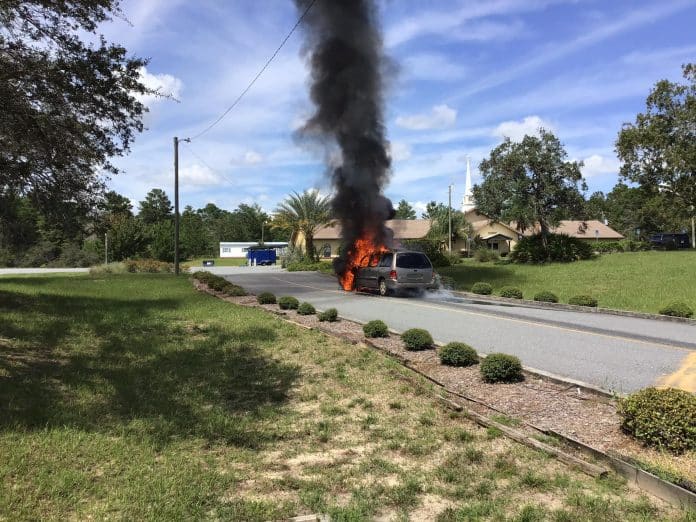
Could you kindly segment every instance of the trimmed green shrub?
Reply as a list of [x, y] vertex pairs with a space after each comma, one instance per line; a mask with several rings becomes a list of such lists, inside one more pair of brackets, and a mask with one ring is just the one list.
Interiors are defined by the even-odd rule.
[[230, 284], [228, 281], [221, 277], [216, 277], [208, 280], [206, 284], [211, 289], [220, 292], [224, 291], [226, 287]]
[[363, 328], [364, 333], [367, 338], [371, 338], [388, 337], [389, 333], [387, 324], [380, 320], [372, 320], [365, 324]]
[[696, 449], [696, 396], [686, 391], [672, 388], [660, 389], [650, 387], [634, 393], [628, 397], [619, 401], [618, 411], [622, 418], [622, 429], [647, 445], [666, 449], [675, 453]]
[[295, 297], [289, 296], [283, 296], [278, 299], [278, 304], [280, 309], [287, 310], [296, 310], [299, 306], [299, 301]]
[[128, 272], [135, 273], [172, 273], [174, 270], [174, 265], [171, 263], [160, 261], [153, 259], [140, 259], [138, 260], [125, 260], [123, 262]]
[[336, 308], [330, 308], [320, 313], [318, 317], [319, 321], [326, 322], [336, 322], [338, 319], [338, 312]]
[[276, 297], [273, 293], [267, 292], [263, 292], [257, 296], [257, 300], [259, 304], [275, 304], [276, 302]]
[[484, 262], [499, 261], [500, 257], [499, 253], [491, 249], [484, 247], [482, 247], [475, 250], [473, 256], [476, 261], [480, 262]]
[[458, 342], [450, 342], [441, 348], [438, 353], [441, 363], [446, 365], [463, 367], [464, 366], [470, 366], [478, 363], [479, 361], [476, 351], [470, 346], [464, 343]]
[[307, 302], [302, 302], [299, 306], [296, 312], [300, 315], [314, 315], [316, 312], [315, 307], [311, 304]]
[[593, 243], [593, 248], [596, 252], [605, 253], [624, 252], [624, 246], [620, 242], [616, 241], [602, 241]]
[[517, 382], [523, 380], [522, 367], [520, 360], [516, 357], [511, 355], [500, 353], [494, 353], [487, 356], [481, 363], [480, 370], [484, 381], [489, 383], [504, 382]]
[[429, 349], [433, 347], [434, 342], [432, 336], [427, 330], [418, 328], [413, 328], [402, 333], [401, 338], [405, 345], [407, 350], [414, 351]]
[[290, 272], [299, 271], [316, 271], [320, 270], [322, 264], [319, 262], [315, 262], [306, 260], [304, 261], [297, 261], [288, 263], [285, 268]]
[[92, 275], [117, 274], [122, 274], [127, 272], [127, 270], [124, 263], [120, 262], [111, 262], [113, 263], [97, 265], [90, 267], [89, 272]]
[[589, 307], [598, 307], [598, 301], [594, 297], [586, 295], [578, 295], [570, 298], [568, 302], [569, 304], [573, 305]]
[[689, 318], [693, 316], [693, 309], [683, 302], [676, 301], [660, 309], [659, 313], [663, 315], [676, 317]]
[[533, 296], [534, 301], [554, 303], [558, 303], [559, 299], [555, 294], [549, 291], [541, 291]]
[[489, 283], [481, 282], [476, 282], [472, 287], [471, 291], [476, 294], [483, 295], [488, 295], [492, 294], [493, 289]]
[[501, 288], [500, 295], [501, 297], [519, 299], [523, 299], [523, 293], [520, 289], [513, 287], [507, 287]]
[[628, 252], [647, 251], [651, 249], [651, 244], [647, 242], [631, 239], [624, 239], [619, 241], [619, 244], [623, 250], [623, 251]]
[[246, 296], [247, 294], [245, 290], [241, 287], [237, 285], [232, 283], [228, 283], [222, 290], [226, 295], [235, 297], [236, 296]]
[[535, 235], [524, 237], [517, 243], [514, 250], [509, 257], [513, 262], [520, 263], [543, 263], [552, 261], [561, 262], [570, 262], [585, 259], [591, 259], [593, 256], [593, 245], [586, 241], [563, 234], [549, 234], [547, 237], [548, 243], [545, 248], [541, 234], [535, 234]]

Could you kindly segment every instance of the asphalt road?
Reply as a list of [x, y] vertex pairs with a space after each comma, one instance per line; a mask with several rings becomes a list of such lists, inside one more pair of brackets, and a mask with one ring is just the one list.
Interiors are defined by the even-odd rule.
[[85, 273], [89, 272], [89, 268], [0, 268], [0, 275], [29, 275], [57, 273]]
[[211, 270], [255, 293], [269, 290], [278, 296], [291, 295], [314, 304], [320, 310], [335, 306], [343, 317], [363, 322], [374, 319], [382, 319], [394, 330], [401, 331], [414, 327], [427, 328], [438, 342], [463, 341], [483, 353], [502, 352], [519, 356], [525, 366], [594, 385], [608, 391], [627, 393], [647, 386], [665, 384], [696, 392], [696, 327], [685, 324], [596, 313], [541, 309], [522, 306], [494, 304], [454, 298], [446, 293], [436, 293], [423, 298], [385, 297], [340, 291], [335, 278], [323, 274], [306, 272], [289, 273], [275, 268], [233, 267], [217, 267]]

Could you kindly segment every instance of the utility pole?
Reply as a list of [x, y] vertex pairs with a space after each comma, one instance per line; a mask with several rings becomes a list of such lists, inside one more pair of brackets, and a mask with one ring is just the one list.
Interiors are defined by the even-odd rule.
[[264, 235], [265, 221], [266, 220], [262, 221], [262, 226], [261, 243], [260, 243], [263, 247], [264, 243]]
[[178, 276], [180, 272], [179, 247], [179, 228], [180, 224], [179, 205], [179, 170], [178, 147], [180, 141], [190, 142], [189, 138], [181, 140], [176, 136], [173, 138], [174, 144], [174, 162], [175, 212], [175, 244], [174, 255], [175, 275]]
[[105, 264], [108, 264], [108, 232], [105, 232]]
[[453, 184], [450, 184], [448, 188], [448, 244], [449, 254], [452, 255], [452, 208], [451, 201]]

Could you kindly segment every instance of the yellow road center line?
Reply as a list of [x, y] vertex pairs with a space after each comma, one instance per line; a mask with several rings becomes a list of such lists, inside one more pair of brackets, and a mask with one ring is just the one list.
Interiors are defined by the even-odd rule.
[[686, 356], [678, 370], [662, 379], [659, 387], [669, 387], [678, 388], [692, 393], [696, 393], [696, 352]]
[[[660, 347], [691, 353], [693, 350], [683, 347], [665, 343], [636, 339], [629, 337], [602, 333], [556, 325], [535, 321], [511, 318], [490, 313], [472, 311], [428, 304], [412, 300], [411, 305], [420, 307], [459, 313], [476, 316], [486, 317], [511, 322], [533, 326], [538, 326], [546, 328], [590, 335], [611, 339], [624, 341], [651, 346]], [[308, 288], [329, 293], [344, 294], [347, 292], [340, 290], [330, 290], [310, 285], [297, 283], [274, 276], [278, 281], [296, 286]], [[382, 297], [381, 299], [395, 299]]]

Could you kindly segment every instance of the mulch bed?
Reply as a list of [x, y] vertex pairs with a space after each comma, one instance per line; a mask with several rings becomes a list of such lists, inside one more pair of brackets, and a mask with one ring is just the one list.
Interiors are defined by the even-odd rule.
[[[400, 338], [393, 334], [386, 338], [365, 339], [361, 324], [343, 319], [332, 323], [319, 321], [317, 315], [303, 316], [292, 310], [280, 310], [277, 305], [258, 305], [255, 296], [227, 297], [212, 291], [194, 281], [198, 289], [215, 295], [235, 304], [265, 309], [306, 327], [313, 328], [341, 337], [353, 343], [367, 343], [403, 361], [420, 372], [440, 383], [449, 390], [476, 401], [466, 405], [479, 413], [487, 415], [497, 412], [516, 418], [542, 431], [549, 430], [571, 438], [602, 451], [644, 460], [648, 456], [650, 461], [663, 461], [670, 456], [645, 447], [622, 432], [615, 401], [582, 390], [573, 385], [556, 383], [528, 374], [523, 382], [504, 384], [489, 384], [482, 380], [478, 365], [467, 367], [449, 367], [441, 364], [435, 350], [413, 351], [406, 350]], [[678, 467], [692, 483], [696, 483], [696, 461], [685, 464], [683, 459]]]

